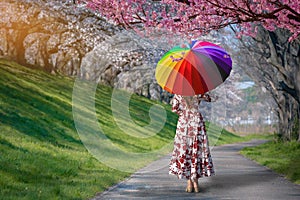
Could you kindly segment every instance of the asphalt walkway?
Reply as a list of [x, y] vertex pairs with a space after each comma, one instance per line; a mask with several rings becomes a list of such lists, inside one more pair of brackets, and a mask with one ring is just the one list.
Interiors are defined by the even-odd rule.
[[[292, 183], [271, 170], [256, 163], [244, 157], [238, 153], [244, 147], [257, 145], [266, 141], [254, 140], [250, 142], [242, 143], [213, 147], [211, 151], [216, 173], [216, 176], [199, 179], [200, 193], [185, 193], [186, 180], [178, 180], [176, 176], [168, 175], [168, 165], [170, 156], [167, 156], [138, 171], [126, 180], [110, 188], [106, 191], [96, 196], [93, 200], [133, 200], [137, 199], [150, 200], [160, 200], [169, 199], [176, 200], [193, 199], [222, 200], [226, 199], [235, 200], [300, 200], [300, 186]], [[162, 166], [161, 170], [157, 171], [152, 171], [153, 166]]]

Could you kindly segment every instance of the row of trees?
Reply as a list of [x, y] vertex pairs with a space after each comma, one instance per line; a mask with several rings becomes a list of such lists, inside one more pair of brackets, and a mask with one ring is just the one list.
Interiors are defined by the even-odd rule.
[[235, 53], [235, 58], [249, 76], [266, 91], [270, 94], [274, 101], [276, 106], [274, 110], [277, 114], [279, 121], [279, 128], [278, 135], [284, 140], [299, 139], [300, 134], [299, 125], [299, 103], [300, 63], [300, 44], [298, 39], [291, 42], [287, 41], [290, 34], [286, 29], [277, 29], [272, 32], [260, 27], [259, 28], [256, 37], [244, 37], [236, 41], [236, 49], [240, 50]]
[[218, 30], [226, 27], [230, 27], [240, 39], [235, 45], [238, 45], [240, 50], [238, 58], [243, 63], [242, 56], [248, 56], [251, 61], [244, 65], [247, 72], [257, 83], [265, 88], [273, 97], [278, 107], [276, 110], [279, 118], [279, 135], [285, 140], [290, 140], [297, 136], [300, 142], [300, 60], [299, 38], [300, 30], [300, 7], [299, 2], [292, 0], [182, 0], [80, 0], [76, 3], [82, 3], [91, 9], [97, 12], [101, 16], [116, 24], [147, 34], [151, 32], [162, 32], [165, 34], [170, 34], [181, 35], [189, 39], [196, 38], [213, 30]]

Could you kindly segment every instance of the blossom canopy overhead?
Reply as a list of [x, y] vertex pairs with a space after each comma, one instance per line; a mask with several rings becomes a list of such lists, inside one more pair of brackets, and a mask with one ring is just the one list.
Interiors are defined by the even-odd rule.
[[300, 4], [298, 0], [120, 0], [79, 0], [78, 2], [84, 3], [89, 8], [97, 12], [102, 16], [112, 21], [117, 24], [122, 25], [127, 28], [131, 28], [137, 30], [141, 27], [147, 31], [162, 30], [166, 30], [173, 33], [180, 34], [193, 38], [200, 36], [212, 30], [216, 30], [234, 24], [239, 25], [241, 34], [247, 34], [252, 36], [256, 31], [252, 24], [260, 24], [268, 30], [272, 31], [277, 28], [282, 28], [287, 29], [292, 33], [290, 40], [297, 38], [300, 33]]

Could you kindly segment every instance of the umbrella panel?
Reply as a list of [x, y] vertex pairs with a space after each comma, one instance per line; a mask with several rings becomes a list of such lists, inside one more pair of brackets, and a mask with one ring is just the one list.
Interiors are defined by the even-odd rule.
[[208, 88], [199, 71], [196, 67], [189, 62], [187, 58], [182, 61], [178, 62], [174, 68], [171, 72], [168, 78], [164, 88], [168, 88], [166, 90], [172, 93], [181, 94], [187, 96], [189, 96], [197, 94], [203, 94], [208, 91]]
[[208, 42], [197, 42], [192, 43], [190, 46], [191, 49], [176, 47], [167, 52], [159, 62], [157, 66], [156, 73], [155, 75], [158, 82], [164, 89], [171, 93], [182, 94], [180, 95], [189, 96], [197, 94], [202, 94], [215, 88], [223, 82], [230, 74], [232, 62], [229, 55], [224, 50], [218, 46]]

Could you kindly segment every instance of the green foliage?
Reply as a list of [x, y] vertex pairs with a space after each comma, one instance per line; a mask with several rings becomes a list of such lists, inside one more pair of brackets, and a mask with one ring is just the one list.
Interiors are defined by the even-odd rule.
[[286, 176], [290, 180], [300, 185], [300, 143], [295, 141], [289, 142], [283, 143], [285, 142], [276, 142], [272, 141], [257, 147], [248, 147], [242, 150], [241, 153], [246, 156], [256, 161], [261, 164], [266, 166], [272, 169], [278, 173]]
[[[246, 95], [246, 101], [250, 103], [256, 103], [258, 100], [257, 94], [255, 89], [254, 87], [250, 87], [245, 89], [244, 90], [244, 91]], [[249, 114], [251, 114], [250, 112]]]
[[293, 122], [293, 126], [291, 138], [293, 140], [298, 140], [299, 138], [298, 139], [299, 135], [299, 128], [300, 130], [299, 125], [300, 127], [299, 121], [300, 121], [298, 116], [297, 113], [295, 117], [294, 115]]

